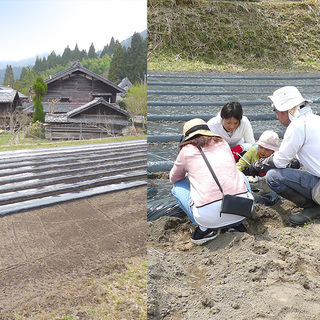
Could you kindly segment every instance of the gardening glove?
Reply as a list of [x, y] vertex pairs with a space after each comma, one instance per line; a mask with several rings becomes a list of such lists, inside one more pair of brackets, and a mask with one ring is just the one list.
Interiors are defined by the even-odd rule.
[[255, 168], [254, 163], [252, 163], [249, 168], [248, 172], [248, 176], [249, 175], [253, 177], [257, 177], [259, 175], [259, 171]]
[[293, 158], [287, 166], [287, 168], [299, 169], [300, 167], [300, 163], [298, 159], [294, 158], [294, 160]]
[[240, 154], [243, 150], [242, 146], [240, 145], [238, 145], [231, 149], [232, 152], [236, 162], [239, 160], [239, 155], [237, 154]]
[[269, 156], [271, 157], [266, 158], [262, 158], [256, 161], [252, 164], [251, 163], [250, 168], [252, 165], [252, 170], [254, 170], [259, 173], [266, 173], [269, 169], [276, 168], [273, 161], [273, 155]]

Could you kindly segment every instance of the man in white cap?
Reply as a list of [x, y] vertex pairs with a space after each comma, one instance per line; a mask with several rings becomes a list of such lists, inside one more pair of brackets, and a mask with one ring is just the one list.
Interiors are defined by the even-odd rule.
[[[284, 198], [288, 199], [304, 210], [290, 217], [290, 222], [296, 225], [302, 225], [314, 219], [320, 218], [320, 128], [320, 117], [314, 114], [309, 105], [312, 101], [305, 99], [296, 87], [292, 86], [286, 86], [277, 90], [270, 96], [274, 109], [280, 122], [287, 127], [283, 140], [278, 151], [274, 152], [269, 158], [259, 160], [252, 165], [254, 169], [260, 172], [267, 172], [266, 181], [270, 188]], [[297, 157], [305, 170], [291, 169], [290, 164], [295, 157]]]

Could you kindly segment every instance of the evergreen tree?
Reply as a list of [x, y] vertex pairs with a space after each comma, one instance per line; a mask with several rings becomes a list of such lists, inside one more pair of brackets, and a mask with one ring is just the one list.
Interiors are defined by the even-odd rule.
[[138, 33], [134, 33], [131, 42], [131, 46], [128, 50], [127, 67], [128, 77], [133, 83], [140, 82], [144, 81], [144, 76], [147, 72], [147, 46], [141, 35]]
[[68, 45], [67, 47], [64, 51], [62, 55], [61, 63], [64, 67], [65, 66], [72, 60], [72, 54], [71, 50]]
[[48, 57], [47, 58], [47, 67], [50, 69], [56, 67], [58, 64], [58, 59], [56, 55], [55, 51], [52, 51]]
[[114, 52], [115, 50], [115, 44], [116, 44], [113, 36], [110, 41], [109, 47], [108, 49], [108, 53], [111, 57]]
[[62, 64], [62, 56], [59, 54], [60, 55], [56, 56], [56, 63], [55, 67]]
[[77, 44], [76, 43], [75, 48], [72, 53], [72, 60], [75, 61], [79, 61], [77, 60], [81, 61], [81, 53], [79, 49]]
[[47, 68], [48, 70], [48, 66], [46, 57], [43, 57], [40, 68], [40, 72], [42, 72], [46, 70]]
[[92, 43], [89, 49], [88, 54], [88, 58], [91, 59], [95, 59], [98, 55], [96, 53], [95, 48], [93, 44], [94, 43]]
[[100, 59], [101, 58], [106, 54], [108, 54], [109, 48], [109, 46], [107, 45], [105, 45], [100, 55]]
[[116, 40], [115, 46], [114, 53], [113, 57], [111, 61], [108, 79], [113, 82], [118, 83], [125, 77], [125, 52], [118, 40], [117, 42]]
[[38, 56], [37, 55], [35, 63], [33, 67], [33, 71], [37, 73], [37, 71], [38, 73], [40, 69], [41, 59], [40, 60]]
[[12, 67], [11, 65], [8, 65], [7, 64], [6, 69], [4, 77], [3, 85], [13, 87], [15, 81]]
[[88, 57], [86, 50], [82, 50], [80, 54], [80, 61], [84, 60], [82, 59], [87, 59]]
[[23, 80], [27, 75], [28, 71], [27, 68], [23, 67], [21, 71], [20, 77], [19, 80], [22, 81], [23, 81]]
[[34, 122], [38, 121], [43, 122], [45, 121], [45, 112], [44, 114], [42, 103], [41, 103], [43, 95], [47, 92], [47, 86], [44, 82], [42, 78], [43, 77], [38, 76], [34, 84], [33, 85], [33, 89], [35, 93], [33, 111], [34, 109], [33, 120]]
[[35, 82], [36, 78], [37, 77], [35, 72], [31, 66], [27, 66], [26, 68], [23, 68], [20, 76], [20, 80], [15, 82], [15, 84], [14, 89], [19, 91], [25, 94], [26, 95], [30, 94], [29, 93], [30, 86]]

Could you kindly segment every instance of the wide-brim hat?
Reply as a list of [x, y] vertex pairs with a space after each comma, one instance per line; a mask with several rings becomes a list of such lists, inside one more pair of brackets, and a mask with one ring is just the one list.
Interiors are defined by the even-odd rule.
[[212, 132], [205, 121], [199, 118], [195, 118], [191, 120], [190, 120], [184, 124], [183, 131], [183, 137], [182, 141], [184, 141], [188, 140], [197, 135], [202, 135], [216, 137], [220, 137], [221, 139], [221, 136]]
[[272, 102], [275, 108], [279, 111], [286, 111], [298, 106], [302, 105], [304, 103], [308, 104], [313, 102], [310, 100], [308, 100], [303, 97], [298, 89], [294, 86], [285, 86], [275, 91], [272, 96], [268, 96], [268, 97]]

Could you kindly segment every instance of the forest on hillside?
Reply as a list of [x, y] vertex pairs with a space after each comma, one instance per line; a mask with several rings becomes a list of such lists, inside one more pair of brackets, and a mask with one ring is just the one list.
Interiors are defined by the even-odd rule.
[[28, 96], [30, 86], [32, 86], [38, 76], [40, 76], [45, 79], [71, 66], [76, 61], [80, 61], [83, 66], [93, 72], [104, 77], [117, 84], [126, 76], [133, 84], [138, 83], [142, 83], [147, 72], [147, 39], [142, 37], [139, 33], [134, 33], [131, 39], [130, 47], [122, 46], [120, 42], [112, 37], [110, 43], [105, 45], [102, 51], [99, 54], [95, 49], [93, 42], [88, 51], [84, 50], [80, 51], [77, 44], [73, 50], [67, 46], [64, 50], [62, 55], [57, 54], [53, 51], [46, 57], [36, 59], [34, 66], [23, 67], [19, 78], [15, 79], [14, 73], [11, 65], [7, 65], [4, 77], [3, 85], [7, 85]]

